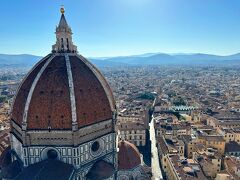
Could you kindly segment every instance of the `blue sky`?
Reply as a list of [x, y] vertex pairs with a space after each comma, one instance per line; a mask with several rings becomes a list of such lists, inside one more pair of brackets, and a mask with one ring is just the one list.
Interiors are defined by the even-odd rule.
[[240, 0], [1, 0], [0, 5], [0, 53], [17, 54], [26, 54], [45, 55], [51, 51], [51, 47], [55, 42], [55, 28], [59, 21], [60, 17], [59, 8], [63, 4], [66, 10], [65, 16], [73, 31], [74, 35], [73, 39], [78, 48], [79, 53], [89, 57], [104, 56], [130, 55], [154, 52], [175, 53], [193, 53], [197, 52], [224, 55], [232, 54], [240, 52]]

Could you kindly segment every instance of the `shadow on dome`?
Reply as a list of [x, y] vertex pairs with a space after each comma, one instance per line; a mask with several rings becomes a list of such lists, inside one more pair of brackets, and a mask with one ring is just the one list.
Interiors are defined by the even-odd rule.
[[106, 179], [110, 177], [114, 174], [115, 170], [114, 166], [111, 164], [103, 160], [100, 160], [96, 162], [89, 171], [86, 176], [87, 180], [102, 180]]

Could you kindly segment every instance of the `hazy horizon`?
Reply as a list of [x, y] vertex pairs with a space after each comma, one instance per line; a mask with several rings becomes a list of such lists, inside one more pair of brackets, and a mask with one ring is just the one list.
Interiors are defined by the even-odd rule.
[[[176, 53], [172, 52], [174, 53], [157, 52], [150, 52], [135, 54], [118, 55], [112, 56], [88, 56], [88, 58], [104, 58], [102, 59], [107, 58], [120, 57], [137, 56], [150, 55], [158, 54], [162, 54], [173, 55], [173, 56], [178, 55], [191, 55], [202, 54], [218, 56], [229, 56], [233, 55], [240, 54], [240, 50], [239, 52], [235, 52], [237, 53], [223, 55], [206, 53], [198, 52], [189, 53], [185, 52], [180, 53]], [[51, 52], [48, 52], [47, 54], [41, 55], [25, 53], [16, 54], [0, 53], [0, 55], [9, 55], [14, 56], [23, 55], [27, 55], [43, 57], [47, 55], [49, 53]], [[79, 54], [82, 54], [80, 51]], [[83, 55], [85, 56], [84, 53]]]

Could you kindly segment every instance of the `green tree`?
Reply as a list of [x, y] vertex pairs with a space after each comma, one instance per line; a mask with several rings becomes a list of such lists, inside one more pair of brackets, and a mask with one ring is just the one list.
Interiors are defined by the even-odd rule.
[[183, 99], [182, 97], [178, 97], [177, 99], [174, 99], [173, 104], [176, 106], [181, 106], [181, 105], [185, 106], [186, 104], [186, 103]]
[[0, 96], [0, 103], [2, 103], [6, 101], [7, 99], [7, 97], [5, 96]]

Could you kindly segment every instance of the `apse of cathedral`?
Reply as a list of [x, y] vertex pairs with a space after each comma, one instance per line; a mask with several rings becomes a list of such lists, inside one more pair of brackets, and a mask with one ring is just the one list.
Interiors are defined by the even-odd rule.
[[72, 36], [72, 31], [65, 18], [65, 10], [61, 7], [61, 18], [59, 24], [56, 29], [56, 42], [52, 47], [52, 52], [40, 60], [30, 71], [23, 80], [16, 94], [12, 107], [11, 118], [10, 147], [5, 150], [1, 157], [1, 173], [0, 175], [2, 179], [17, 179], [22, 180], [47, 179], [66, 180], [64, 179], [88, 180], [119, 179], [123, 180], [134, 179], [149, 179], [148, 173], [150, 169], [143, 165], [141, 156], [137, 148], [132, 144], [125, 141], [117, 142], [116, 125], [116, 107], [112, 91], [106, 80], [99, 70], [86, 59], [78, 53], [77, 48], [73, 43]]

